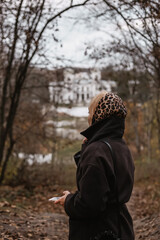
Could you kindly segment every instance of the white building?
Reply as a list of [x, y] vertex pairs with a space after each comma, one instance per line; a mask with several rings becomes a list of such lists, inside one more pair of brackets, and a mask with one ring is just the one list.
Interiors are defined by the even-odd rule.
[[55, 103], [64, 104], [83, 104], [87, 103], [98, 93], [103, 89], [104, 90], [111, 91], [112, 87], [115, 87], [116, 83], [113, 81], [107, 81], [101, 80], [101, 70], [83, 71], [75, 72], [74, 69], [68, 68], [63, 71], [64, 79], [63, 81], [57, 82], [51, 82], [49, 87], [50, 97], [50, 101]]

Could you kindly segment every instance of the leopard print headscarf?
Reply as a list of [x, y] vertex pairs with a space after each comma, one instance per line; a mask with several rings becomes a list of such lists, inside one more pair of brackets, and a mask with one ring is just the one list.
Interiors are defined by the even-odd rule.
[[93, 115], [92, 122], [92, 124], [101, 120], [104, 119], [108, 118], [112, 116], [116, 116], [120, 118], [125, 118], [127, 114], [127, 112], [126, 108], [123, 103], [122, 99], [118, 96], [112, 93], [105, 93], [107, 94], [103, 97], [101, 99], [98, 103], [98, 104]]

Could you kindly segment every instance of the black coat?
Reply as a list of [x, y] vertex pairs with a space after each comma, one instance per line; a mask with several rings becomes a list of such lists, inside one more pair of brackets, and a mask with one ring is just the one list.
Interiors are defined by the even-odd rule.
[[113, 117], [112, 118], [104, 120], [93, 125], [81, 133], [90, 140], [82, 146], [82, 150], [75, 155], [75, 159], [77, 166], [77, 191], [73, 194], [68, 195], [65, 202], [65, 210], [69, 217], [69, 240], [87, 240], [106, 229], [109, 229], [118, 234], [118, 223], [116, 207], [115, 188], [115, 176], [112, 156], [108, 147], [102, 140], [104, 137], [110, 143], [115, 153], [117, 161], [117, 175], [118, 189], [120, 208], [122, 239], [127, 240], [133, 240], [134, 238], [132, 219], [125, 204], [130, 198], [133, 186], [134, 176], [134, 166], [130, 152], [126, 144], [122, 138], [124, 130], [124, 121], [125, 120]]

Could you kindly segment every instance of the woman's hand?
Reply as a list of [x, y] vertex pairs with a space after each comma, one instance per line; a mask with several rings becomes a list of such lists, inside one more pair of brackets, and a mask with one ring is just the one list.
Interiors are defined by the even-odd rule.
[[82, 144], [84, 144], [89, 140], [87, 138], [84, 138]]
[[55, 204], [59, 203], [59, 204], [64, 206], [64, 203], [66, 198], [69, 193], [70, 195], [70, 192], [68, 191], [64, 191], [63, 194], [65, 194], [61, 197], [59, 198], [61, 199], [59, 199], [54, 202]]

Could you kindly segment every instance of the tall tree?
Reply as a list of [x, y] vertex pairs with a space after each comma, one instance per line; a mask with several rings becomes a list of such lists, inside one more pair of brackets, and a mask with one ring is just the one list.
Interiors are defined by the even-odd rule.
[[[139, 0], [133, 0], [127, 1], [123, 0], [119, 1], [117, 5], [104, 0], [107, 6], [111, 8], [116, 14], [117, 27], [121, 30], [123, 37], [124, 41], [118, 40], [117, 50], [128, 57], [126, 58], [130, 60], [132, 59], [132, 63], [137, 70], [146, 72], [146, 80], [144, 84], [147, 85], [149, 79], [150, 83], [151, 92], [149, 96], [153, 98], [154, 102], [153, 106], [156, 118], [157, 123], [157, 127], [158, 145], [160, 149], [160, 2], [156, 0], [145, 0], [147, 1]], [[127, 27], [127, 31], [125, 31], [123, 26], [124, 22]], [[123, 22], [117, 21], [121, 18]], [[142, 90], [142, 95], [144, 94]]]
[[0, 3], [0, 165], [1, 169], [0, 176], [0, 184], [3, 180], [5, 171], [14, 146], [16, 141], [13, 132], [14, 123], [20, 99], [22, 89], [26, 79], [28, 68], [37, 61], [38, 57], [44, 57], [44, 50], [45, 40], [44, 32], [50, 27], [53, 31], [53, 37], [57, 27], [57, 19], [64, 13], [74, 8], [86, 5], [90, 0], [78, 1], [59, 1], [55, 2], [44, 0], [29, 0], [31, 1], [23, 0], [1, 0]]
[[[126, 69], [132, 69], [135, 74], [133, 80], [135, 79], [135, 87], [137, 84], [137, 80], [143, 82], [144, 85], [150, 87], [150, 93], [145, 98], [145, 100], [152, 98], [154, 111], [156, 117], [157, 131], [157, 136], [159, 148], [160, 148], [160, 2], [157, 0], [119, 0], [115, 1], [107, 0], [103, 0], [102, 8], [94, 8], [94, 15], [97, 23], [97, 18], [101, 24], [98, 24], [99, 30], [107, 33], [106, 37], [106, 42], [97, 46], [91, 54], [91, 56], [102, 61], [102, 57], [106, 62], [106, 57], [110, 56], [113, 64], [115, 63], [115, 68]], [[113, 28], [109, 33], [108, 27], [106, 27], [108, 31], [104, 30], [104, 26], [109, 26], [110, 24]], [[138, 99], [136, 95], [136, 101], [139, 100], [145, 95], [143, 88], [140, 96], [139, 94], [140, 99]], [[138, 78], [136, 77], [142, 73], [143, 79]], [[90, 51], [90, 46], [88, 48]]]

